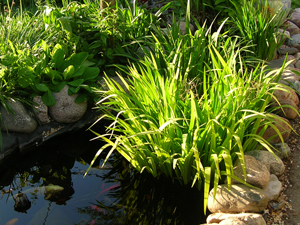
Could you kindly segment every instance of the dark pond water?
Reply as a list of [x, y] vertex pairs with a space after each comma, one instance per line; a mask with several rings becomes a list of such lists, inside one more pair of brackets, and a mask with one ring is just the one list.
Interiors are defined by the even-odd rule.
[[[102, 168], [103, 157], [98, 159], [85, 178], [83, 176], [96, 152], [103, 144], [99, 141], [88, 141], [94, 136], [89, 132], [82, 131], [62, 136], [25, 154], [16, 154], [0, 164], [0, 188], [2, 193], [0, 197], [0, 225], [36, 225], [45, 224], [50, 225], [55, 224], [82, 225], [105, 224], [140, 224], [144, 225], [171, 224], [177, 224], [198, 225], [205, 222], [205, 217], [203, 213], [201, 191], [178, 185], [177, 183], [163, 177], [156, 179], [149, 175], [135, 173], [125, 161], [116, 155]], [[28, 200], [23, 206], [19, 204], [19, 199], [24, 199], [25, 194]]]

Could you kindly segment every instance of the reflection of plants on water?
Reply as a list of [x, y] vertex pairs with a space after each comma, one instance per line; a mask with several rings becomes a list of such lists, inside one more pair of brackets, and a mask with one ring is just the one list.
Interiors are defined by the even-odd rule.
[[48, 151], [40, 155], [36, 154], [36, 153], [28, 156], [33, 160], [16, 160], [6, 165], [2, 165], [1, 172], [9, 175], [4, 179], [0, 179], [0, 189], [2, 189], [2, 193], [9, 193], [17, 203], [24, 198], [16, 198], [18, 194], [26, 196], [33, 206], [35, 204], [40, 195], [44, 195], [44, 199], [52, 202], [53, 201], [57, 204], [65, 204], [71, 197], [74, 193], [73, 185], [71, 179], [71, 172], [70, 170], [73, 166], [76, 159], [64, 156], [58, 152], [54, 151]]
[[[58, 170], [48, 171], [48, 173], [41, 167], [36, 167], [16, 173], [7, 191], [4, 188], [4, 186], [0, 187], [2, 190], [2, 195], [5, 193], [11, 195], [14, 200], [19, 207], [15, 207], [16, 211], [23, 211], [24, 207], [20, 207], [23, 205], [22, 202], [30, 201], [32, 205], [35, 205], [37, 200], [40, 195], [44, 195], [44, 199], [47, 200], [56, 202], [56, 204], [66, 204], [65, 202], [70, 199], [74, 191], [72, 187], [70, 172], [67, 168], [63, 167], [60, 171]], [[19, 208], [21, 210], [16, 210]]]
[[[203, 209], [199, 203], [203, 201], [203, 197], [197, 188], [191, 188], [188, 186], [182, 186], [175, 183], [178, 181], [171, 181], [163, 176], [159, 178], [154, 178], [150, 175], [146, 173], [139, 174], [131, 169], [125, 161], [115, 156], [107, 163], [113, 168], [101, 176], [106, 181], [106, 185], [111, 182], [110, 188], [106, 188], [106, 192], [101, 191], [95, 198], [95, 202], [91, 202], [89, 206], [77, 208], [78, 213], [85, 214], [90, 216], [90, 220], [88, 224], [139, 224], [147, 225], [154, 224], [199, 224], [205, 221], [206, 216], [202, 215]], [[80, 221], [77, 225], [87, 224], [87, 221]], [[116, 187], [115, 183], [120, 183], [120, 186]], [[97, 199], [101, 196], [101, 200]]]

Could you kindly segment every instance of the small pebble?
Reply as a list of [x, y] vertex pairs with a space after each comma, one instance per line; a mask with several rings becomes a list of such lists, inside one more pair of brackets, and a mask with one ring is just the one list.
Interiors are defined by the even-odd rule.
[[275, 210], [281, 209], [281, 208], [285, 206], [286, 202], [284, 201], [282, 201], [278, 203], [272, 202], [271, 201], [270, 206]]

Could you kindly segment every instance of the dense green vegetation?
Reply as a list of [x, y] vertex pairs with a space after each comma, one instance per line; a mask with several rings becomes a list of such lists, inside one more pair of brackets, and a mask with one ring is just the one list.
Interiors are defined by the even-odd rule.
[[[21, 3], [16, 7], [9, 1], [3, 4], [0, 20], [0, 74], [1, 78], [0, 93], [0, 104], [8, 109], [7, 101], [13, 99], [20, 100], [29, 104], [35, 95], [41, 95], [45, 104], [50, 106], [56, 103], [51, 93], [60, 91], [65, 85], [69, 84], [69, 94], [80, 93], [77, 102], [88, 101], [107, 113], [102, 117], [113, 120], [106, 134], [97, 134], [97, 138], [104, 140], [107, 144], [100, 149], [95, 158], [105, 149], [110, 148], [107, 158], [116, 150], [140, 172], [146, 171], [155, 176], [164, 176], [178, 180], [183, 184], [203, 188], [206, 202], [210, 188], [227, 179], [229, 186], [233, 177], [233, 164], [238, 157], [244, 163], [244, 152], [264, 146], [272, 152], [272, 146], [260, 136], [274, 119], [273, 114], [268, 113], [269, 102], [283, 69], [267, 72], [263, 61], [273, 59], [273, 53], [282, 43], [282, 36], [278, 35], [280, 16], [267, 10], [267, 5], [254, 7], [254, 1], [233, 1], [187, 0], [173, 1], [156, 10], [122, 1], [103, 9], [100, 1], [71, 2], [65, 1], [58, 4], [52, 2], [33, 4], [32, 1], [25, 2], [30, 8], [24, 8]], [[171, 25], [165, 23], [161, 16], [166, 14], [168, 9], [172, 11], [173, 21]], [[125, 86], [125, 91], [119, 84], [108, 78], [115, 74], [119, 75]], [[180, 31], [178, 17], [186, 17], [186, 31]], [[103, 91], [100, 87], [100, 82], [103, 78], [109, 90]], [[196, 31], [192, 32], [189, 28], [190, 22], [195, 25]], [[162, 30], [162, 26], [168, 29]]]

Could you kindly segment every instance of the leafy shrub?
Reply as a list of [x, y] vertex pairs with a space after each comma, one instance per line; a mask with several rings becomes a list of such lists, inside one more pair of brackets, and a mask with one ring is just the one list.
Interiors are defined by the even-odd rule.
[[293, 9], [298, 8], [300, 8], [300, 4], [299, 1], [295, 0], [292, 0], [291, 6]]
[[96, 87], [100, 71], [98, 67], [91, 67], [94, 63], [87, 60], [89, 56], [87, 52], [73, 53], [70, 57], [66, 57], [65, 53], [61, 45], [58, 44], [51, 50], [45, 42], [42, 40], [34, 46], [33, 51], [41, 48], [43, 49], [38, 56], [33, 56], [31, 52], [28, 49], [24, 51], [16, 50], [1, 57], [0, 64], [0, 72], [7, 77], [12, 76], [17, 77], [11, 87], [19, 87], [19, 88], [27, 91], [31, 96], [38, 95], [42, 95], [42, 100], [46, 105], [50, 106], [55, 104], [55, 100], [53, 97], [52, 92], [59, 92], [67, 83], [69, 86], [69, 94], [80, 93], [75, 102], [80, 102], [87, 101], [92, 95], [92, 87]]
[[[177, 6], [186, 10], [181, 10], [182, 12], [186, 12], [187, 7], [190, 6], [191, 14], [200, 24], [213, 24], [214, 30], [218, 28], [218, 27], [223, 21], [223, 20], [232, 15], [232, 14], [234, 10], [234, 5], [235, 3], [239, 3], [239, 1], [235, 0], [221, 0], [217, 1], [213, 0], [178, 0], [180, 1], [175, 1], [175, 5], [177, 2], [181, 3]], [[215, 22], [213, 21], [218, 20]]]

